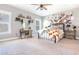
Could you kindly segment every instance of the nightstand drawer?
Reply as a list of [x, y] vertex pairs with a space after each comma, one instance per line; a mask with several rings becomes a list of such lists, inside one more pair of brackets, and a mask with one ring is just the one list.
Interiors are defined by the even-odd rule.
[[70, 39], [74, 39], [74, 36], [73, 36], [69, 35], [71, 36], [67, 35], [69, 36], [66, 35], [65, 37]]
[[65, 33], [65, 35], [69, 36], [67, 35], [71, 36], [70, 35], [74, 36], [74, 33]]
[[67, 33], [74, 33], [74, 31], [64, 31]]

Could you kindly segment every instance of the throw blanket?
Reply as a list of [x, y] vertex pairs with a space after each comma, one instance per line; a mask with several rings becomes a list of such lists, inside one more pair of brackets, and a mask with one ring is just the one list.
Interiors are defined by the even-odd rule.
[[48, 33], [50, 37], [59, 36], [59, 30], [57, 28], [55, 29], [48, 30]]
[[56, 29], [52, 29], [48, 31], [49, 37], [54, 38], [55, 38], [55, 43], [56, 43], [58, 39], [59, 41], [59, 29], [55, 28]]
[[56, 37], [56, 42], [57, 42], [61, 39], [62, 39], [64, 31], [63, 33], [63, 30], [62, 30], [58, 28], [51, 28], [53, 29], [45, 30], [40, 30], [38, 31], [39, 35], [40, 38], [44, 38], [51, 39], [51, 37], [53, 41]]

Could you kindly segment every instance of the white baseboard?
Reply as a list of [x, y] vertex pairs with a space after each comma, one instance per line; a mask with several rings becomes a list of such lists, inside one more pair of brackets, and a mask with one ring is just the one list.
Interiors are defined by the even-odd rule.
[[19, 38], [17, 37], [10, 37], [12, 38], [0, 39], [0, 42], [5, 41], [14, 40]]

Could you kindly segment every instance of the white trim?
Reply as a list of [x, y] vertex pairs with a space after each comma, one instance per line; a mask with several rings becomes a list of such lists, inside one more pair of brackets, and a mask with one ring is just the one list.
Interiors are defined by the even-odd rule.
[[10, 37], [12, 38], [1, 39], [0, 42], [12, 40], [18, 39], [18, 37]]

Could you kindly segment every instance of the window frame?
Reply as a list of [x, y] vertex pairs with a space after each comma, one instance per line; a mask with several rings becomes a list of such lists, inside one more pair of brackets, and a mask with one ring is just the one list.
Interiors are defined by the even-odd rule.
[[0, 32], [0, 35], [9, 34], [11, 33], [11, 12], [0, 10], [0, 12], [1, 14], [8, 15], [9, 19], [8, 17], [8, 22], [0, 21], [0, 24], [4, 24], [2, 25], [7, 24], [8, 28], [8, 30], [3, 32]]

